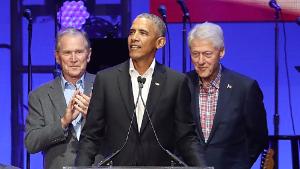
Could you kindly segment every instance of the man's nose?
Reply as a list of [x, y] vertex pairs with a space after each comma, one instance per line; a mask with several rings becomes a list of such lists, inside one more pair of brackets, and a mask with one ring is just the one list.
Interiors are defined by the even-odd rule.
[[75, 52], [72, 52], [71, 56], [71, 60], [72, 62], [76, 62], [77, 61], [77, 57]]
[[205, 62], [205, 60], [203, 56], [201, 54], [198, 58], [198, 64], [204, 64]]
[[136, 32], [134, 33], [132, 33], [131, 38], [132, 41], [137, 41], [138, 39], [138, 33]]

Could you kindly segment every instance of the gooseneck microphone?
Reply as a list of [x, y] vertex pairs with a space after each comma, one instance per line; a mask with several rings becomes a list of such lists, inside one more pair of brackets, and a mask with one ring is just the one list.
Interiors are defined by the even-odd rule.
[[23, 15], [28, 21], [32, 21], [31, 10], [29, 9], [25, 9], [23, 13]]
[[165, 5], [160, 5], [158, 9], [158, 11], [162, 17], [164, 22], [166, 23], [167, 13], [166, 14], [166, 9]]
[[272, 9], [273, 8], [277, 11], [281, 11], [281, 8], [276, 1], [277, 0], [271, 0], [269, 1], [269, 5]]
[[[142, 89], [144, 84], [146, 80], [146, 78], [142, 78], [141, 76], [138, 76], [137, 80], [139, 85], [139, 95], [141, 93], [141, 89]], [[141, 95], [137, 96], [139, 97], [140, 96], [141, 98]]]
[[[175, 155], [168, 150], [163, 147], [160, 142], [156, 133], [156, 131], [154, 127], [148, 111], [145, 103], [142, 97], [142, 92], [143, 84], [145, 83], [146, 79], [147, 78], [143, 78], [140, 76], [138, 77], [139, 89], [139, 95], [142, 101], [143, 105], [145, 109], [146, 114], [151, 126], [153, 132], [156, 140], [160, 148], [166, 153], [167, 153], [168, 156], [171, 157], [172, 160], [178, 164], [182, 166], [187, 167], [188, 165], [181, 160]], [[171, 163], [172, 165], [172, 162]]]
[[182, 10], [184, 17], [189, 18], [190, 16], [187, 6], [185, 4], [184, 0], [177, 0], [177, 2], [180, 6]]
[[[136, 103], [135, 101], [134, 111], [131, 117], [131, 119], [127, 134], [124, 142], [121, 147], [122, 148], [120, 148], [109, 156], [103, 160], [98, 163], [97, 166], [97, 167], [106, 166], [112, 166], [113, 164], [112, 160], [113, 160], [115, 156], [116, 156], [120, 153], [127, 143], [128, 141], [129, 136], [132, 126], [134, 117], [136, 113], [136, 108], [138, 103], [139, 97], [142, 95], [138, 95], [137, 98]], [[143, 84], [144, 84], [146, 79], [139, 76], [137, 79], [137, 80], [139, 84], [139, 94], [141, 90], [142, 87], [143, 89]]]

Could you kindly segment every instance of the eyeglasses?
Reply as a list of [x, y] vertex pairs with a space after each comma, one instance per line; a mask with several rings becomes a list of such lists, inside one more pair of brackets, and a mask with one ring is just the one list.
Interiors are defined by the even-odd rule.
[[87, 52], [87, 50], [83, 49], [82, 50], [78, 50], [72, 51], [68, 50], [60, 51], [60, 53], [63, 57], [64, 56], [68, 57], [73, 55], [78, 56], [82, 56], [86, 54]]

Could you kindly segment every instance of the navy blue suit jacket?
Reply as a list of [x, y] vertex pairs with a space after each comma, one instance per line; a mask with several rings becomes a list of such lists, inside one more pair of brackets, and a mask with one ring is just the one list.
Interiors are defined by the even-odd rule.
[[213, 126], [207, 142], [205, 143], [200, 121], [199, 104], [199, 78], [196, 72], [192, 71], [187, 74], [190, 80], [190, 88], [192, 95], [192, 109], [194, 117], [197, 123], [198, 132], [204, 152], [204, 156], [208, 166], [213, 166], [217, 169], [250, 169], [263, 149], [268, 143], [268, 134], [266, 118], [266, 113], [263, 102], [263, 95], [257, 82], [247, 77], [222, 67], [219, 94], [217, 102], [217, 108], [213, 123]]

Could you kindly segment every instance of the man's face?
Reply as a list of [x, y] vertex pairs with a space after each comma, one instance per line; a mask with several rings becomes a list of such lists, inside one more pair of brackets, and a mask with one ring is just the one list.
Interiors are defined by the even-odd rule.
[[222, 59], [226, 51], [222, 48], [223, 49], [218, 49], [214, 47], [212, 43], [208, 40], [201, 40], [195, 39], [191, 41], [190, 47], [191, 59], [196, 71], [198, 75], [202, 80], [209, 81], [213, 80], [216, 76], [218, 72], [219, 64], [221, 57]]
[[87, 43], [82, 35], [71, 35], [65, 34], [60, 40], [60, 47], [59, 51], [56, 52], [56, 62], [61, 65], [62, 71], [64, 78], [68, 81], [75, 81], [79, 80], [86, 70], [87, 63], [90, 61], [91, 49], [87, 49]]
[[159, 37], [156, 29], [157, 29], [155, 25], [151, 20], [144, 18], [136, 18], [133, 22], [132, 27], [131, 25], [130, 32], [128, 38], [128, 42], [129, 56], [134, 60], [148, 60], [154, 58], [156, 50], [164, 45], [165, 41], [164, 41], [162, 46], [161, 41], [161, 39], [165, 40], [164, 37]]

